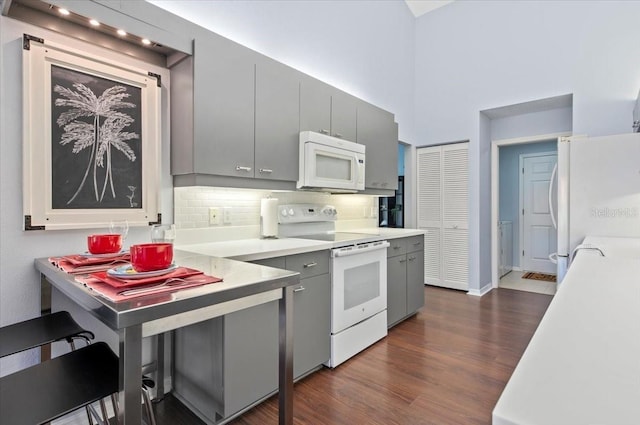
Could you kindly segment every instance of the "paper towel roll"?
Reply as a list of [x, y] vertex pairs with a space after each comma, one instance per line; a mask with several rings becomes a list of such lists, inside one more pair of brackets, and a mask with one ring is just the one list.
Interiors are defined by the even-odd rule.
[[263, 198], [261, 201], [260, 217], [261, 229], [261, 237], [266, 238], [276, 238], [278, 234], [278, 225], [277, 221], [278, 215], [277, 209], [278, 205], [278, 199], [274, 198]]

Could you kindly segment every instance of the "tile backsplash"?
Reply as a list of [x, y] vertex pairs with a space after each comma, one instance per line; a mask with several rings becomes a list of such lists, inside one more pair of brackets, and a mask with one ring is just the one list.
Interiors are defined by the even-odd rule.
[[[335, 206], [338, 211], [338, 221], [337, 226], [346, 221], [369, 221], [371, 226], [377, 224], [378, 198], [370, 195], [334, 195], [316, 192], [282, 192], [262, 190], [235, 189], [198, 186], [194, 187], [182, 187], [174, 188], [174, 219], [177, 229], [218, 228], [237, 226], [255, 226], [260, 224], [260, 199], [267, 197], [277, 198], [279, 204], [305, 203], [314, 203], [329, 204]], [[209, 211], [211, 207], [219, 208], [220, 212], [229, 218], [228, 222], [217, 225], [209, 225]]]

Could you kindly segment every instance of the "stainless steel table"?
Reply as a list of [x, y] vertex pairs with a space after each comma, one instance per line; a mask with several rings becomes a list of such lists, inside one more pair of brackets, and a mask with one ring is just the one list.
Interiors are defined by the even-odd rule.
[[35, 266], [42, 276], [43, 294], [50, 293], [50, 285], [94, 316], [114, 331], [118, 335], [120, 368], [119, 379], [119, 421], [125, 425], [140, 424], [142, 420], [140, 373], [142, 368], [142, 339], [146, 337], [159, 334], [259, 304], [279, 299], [279, 424], [293, 424], [293, 286], [299, 283], [299, 273], [226, 259], [194, 254], [176, 250], [174, 257], [176, 264], [201, 270], [207, 274], [223, 278], [223, 282], [187, 289], [139, 297], [123, 302], [114, 303], [75, 281], [74, 277], [53, 266], [46, 258], [35, 259]]

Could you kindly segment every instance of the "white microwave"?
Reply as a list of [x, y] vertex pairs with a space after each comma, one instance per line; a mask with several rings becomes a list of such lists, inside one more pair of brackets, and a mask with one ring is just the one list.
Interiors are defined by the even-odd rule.
[[296, 188], [300, 189], [348, 193], [364, 190], [365, 168], [365, 147], [366, 146], [323, 134], [310, 131], [304, 131], [300, 133], [299, 154], [299, 177]]

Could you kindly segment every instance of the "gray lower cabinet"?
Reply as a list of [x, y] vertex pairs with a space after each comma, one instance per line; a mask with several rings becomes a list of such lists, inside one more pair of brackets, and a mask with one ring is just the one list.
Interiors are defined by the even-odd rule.
[[383, 190], [396, 190], [398, 182], [397, 160], [398, 156], [398, 128], [393, 115], [373, 105], [359, 101], [357, 113], [357, 142], [366, 146], [365, 188]]
[[387, 283], [388, 291], [387, 296], [388, 304], [387, 315], [389, 328], [417, 312], [417, 310], [424, 306], [424, 237], [421, 235], [389, 240], [390, 246], [387, 250]]
[[[209, 321], [177, 330], [175, 334], [175, 366], [173, 385], [178, 397], [203, 418], [212, 422], [229, 417], [261, 401], [277, 391], [278, 383], [278, 300], [241, 310]], [[298, 271], [300, 275], [300, 284], [294, 288], [294, 378], [299, 378], [319, 367], [330, 358], [330, 300], [329, 251], [315, 252], [268, 259], [254, 262], [262, 265]]]

